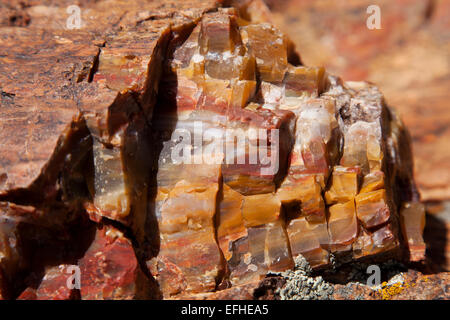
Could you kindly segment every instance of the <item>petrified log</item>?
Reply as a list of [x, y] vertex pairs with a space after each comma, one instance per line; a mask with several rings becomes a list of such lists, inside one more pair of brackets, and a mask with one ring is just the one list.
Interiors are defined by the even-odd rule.
[[[379, 90], [369, 83], [343, 81], [326, 73], [323, 68], [303, 66], [290, 41], [267, 21], [268, 10], [259, 0], [234, 3], [198, 1], [169, 4], [157, 1], [147, 4], [138, 1], [124, 2], [116, 0], [85, 5], [89, 15], [80, 30], [69, 31], [54, 23], [43, 30], [42, 19], [65, 9], [57, 6], [39, 10], [23, 9], [31, 17], [26, 28], [2, 27], [0, 59], [1, 100], [0, 117], [0, 297], [83, 299], [173, 298], [212, 291], [260, 280], [270, 271], [278, 272], [293, 268], [295, 256], [302, 254], [314, 268], [329, 268], [332, 260], [347, 262], [358, 259], [404, 258], [408, 246], [412, 260], [420, 260], [425, 252], [422, 237], [424, 211], [414, 184], [408, 134], [398, 117], [387, 107]], [[79, 292], [62, 290], [60, 294], [48, 295], [48, 288], [61, 288], [62, 276], [54, 266], [68, 264], [80, 266], [82, 282]], [[37, 272], [31, 249], [35, 242], [61, 247], [62, 254], [43, 260]], [[39, 285], [30, 285], [27, 276], [42, 275]], [[78, 237], [82, 237], [81, 245], [70, 246]], [[34, 44], [34, 50], [27, 50], [26, 42]], [[22, 46], [10, 40], [17, 36]]]
[[[381, 30], [369, 30], [363, 22], [369, 15], [365, 13], [367, 8], [375, 3], [371, 0], [337, 1], [330, 0], [318, 1], [290, 0], [283, 1], [265, 0], [274, 12], [273, 19], [276, 25], [286, 32], [301, 50], [302, 58], [309, 64], [326, 66], [327, 70], [346, 79], [374, 81], [390, 103], [400, 112], [411, 134], [414, 151], [415, 180], [421, 194], [421, 199], [427, 201], [443, 201], [450, 198], [450, 148], [447, 148], [450, 131], [450, 97], [447, 89], [450, 85], [449, 69], [446, 62], [450, 60], [448, 45], [450, 33], [447, 16], [450, 9], [450, 3], [446, 1], [422, 1], [418, 0], [394, 1], [380, 1], [376, 3], [380, 8], [382, 15]], [[405, 4], [409, 8], [405, 12]], [[423, 61], [419, 65], [415, 61]], [[422, 113], [426, 109], [426, 114]]]

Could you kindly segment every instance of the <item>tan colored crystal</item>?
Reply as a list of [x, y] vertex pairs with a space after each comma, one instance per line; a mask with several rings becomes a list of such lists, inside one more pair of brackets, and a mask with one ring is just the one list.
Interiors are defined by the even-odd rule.
[[389, 220], [390, 214], [389, 208], [386, 202], [386, 193], [384, 189], [374, 191], [357, 195], [355, 199], [357, 215], [359, 220], [361, 221], [366, 228], [370, 228], [378, 226]]

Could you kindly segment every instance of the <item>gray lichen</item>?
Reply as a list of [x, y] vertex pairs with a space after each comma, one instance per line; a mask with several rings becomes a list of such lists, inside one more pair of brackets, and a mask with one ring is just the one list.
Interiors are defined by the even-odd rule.
[[301, 254], [294, 258], [295, 264], [295, 269], [280, 273], [280, 275], [286, 279], [286, 284], [281, 288], [277, 289], [276, 293], [283, 300], [325, 300], [330, 299], [333, 293], [333, 286], [323, 280], [322, 276], [314, 277], [311, 276], [312, 270], [308, 262]]

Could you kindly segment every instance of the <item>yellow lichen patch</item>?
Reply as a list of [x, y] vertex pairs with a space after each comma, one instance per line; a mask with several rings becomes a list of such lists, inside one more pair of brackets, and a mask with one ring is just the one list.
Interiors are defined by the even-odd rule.
[[411, 283], [411, 284], [407, 282], [401, 283], [403, 282], [398, 282], [391, 284], [386, 283], [388, 282], [383, 282], [381, 285], [381, 289], [377, 290], [377, 291], [380, 296], [382, 300], [391, 300], [394, 296], [399, 294], [406, 289], [410, 287], [414, 287], [416, 283]]

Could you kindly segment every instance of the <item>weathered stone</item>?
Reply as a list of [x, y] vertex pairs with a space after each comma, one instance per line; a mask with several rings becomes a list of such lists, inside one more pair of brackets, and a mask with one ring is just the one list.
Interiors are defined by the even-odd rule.
[[82, 300], [100, 300], [123, 299], [145, 299], [157, 297], [153, 288], [151, 280], [143, 272], [135, 254], [134, 249], [129, 239], [125, 238], [122, 232], [111, 226], [104, 226], [97, 231], [95, 237], [91, 245], [84, 255], [78, 262], [81, 274], [81, 285], [80, 292]]
[[[189, 172], [171, 187], [161, 181], [158, 192], [156, 208], [160, 234], [160, 247], [158, 256], [146, 263], [152, 273], [160, 283], [162, 293], [168, 297], [185, 291], [192, 292], [214, 291], [216, 284], [216, 279], [222, 270], [221, 259], [221, 253], [215, 239], [215, 233], [214, 216], [216, 211], [217, 195], [219, 188], [220, 166], [212, 165], [208, 168], [197, 166], [197, 170]], [[188, 202], [190, 207], [185, 207]]]
[[78, 293], [76, 289], [68, 286], [71, 285], [75, 285], [75, 283], [71, 283], [70, 278], [75, 270], [73, 268], [78, 266], [70, 265], [60, 265], [48, 269], [37, 288], [28, 287], [25, 291], [23, 291], [17, 299], [20, 300], [70, 300], [78, 298]]
[[313, 267], [326, 265], [329, 261], [329, 252], [325, 249], [329, 243], [329, 236], [326, 222], [308, 222], [306, 218], [298, 218], [290, 221], [287, 227], [287, 233], [289, 237], [292, 255], [296, 256], [300, 254], [304, 256]]
[[370, 228], [378, 226], [388, 221], [389, 217], [389, 209], [386, 203], [386, 194], [384, 189], [368, 193], [360, 194], [355, 199], [358, 218], [363, 224], [366, 228]]
[[[23, 8], [30, 17], [26, 28], [2, 27], [0, 58], [1, 103], [0, 114], [0, 155], [0, 211], [0, 296], [40, 299], [77, 297], [78, 292], [63, 289], [61, 272], [49, 266], [77, 263], [81, 270], [80, 299], [123, 299], [200, 297], [231, 285], [240, 288], [263, 279], [267, 273], [292, 269], [297, 258], [304, 256], [315, 270], [361, 258], [369, 259], [391, 254], [400, 258], [402, 244], [409, 248], [411, 260], [423, 259], [423, 212], [413, 178], [409, 137], [401, 120], [387, 107], [378, 88], [366, 82], [345, 82], [326, 73], [324, 68], [303, 66], [293, 50], [292, 43], [270, 23], [267, 8], [259, 1], [245, 1], [232, 8], [221, 8], [214, 0], [171, 3], [112, 0], [89, 3], [82, 9], [89, 13], [80, 31], [65, 31], [62, 5]], [[55, 261], [44, 260], [35, 271], [32, 239], [51, 248], [59, 246], [68, 253], [55, 253]], [[40, 285], [12, 284], [19, 277], [34, 275], [42, 273]], [[82, 246], [71, 246], [75, 233], [85, 226]], [[14, 44], [13, 37], [36, 45], [36, 51]], [[56, 22], [46, 27], [42, 19], [57, 15]], [[52, 67], [55, 56], [62, 57]]]
[[403, 234], [407, 241], [410, 253], [410, 261], [422, 261], [425, 257], [425, 252], [426, 246], [422, 236], [425, 226], [425, 208], [423, 204], [419, 203], [405, 203], [400, 210], [401, 219], [402, 219]]
[[[426, 201], [442, 201], [450, 198], [450, 152], [448, 147], [450, 110], [449, 97], [449, 31], [446, 17], [450, 7], [448, 1], [397, 0], [393, 1], [383, 0], [376, 3], [381, 13], [381, 29], [368, 29], [366, 23], [374, 16], [365, 11], [375, 2], [368, 0], [357, 0], [343, 3], [329, 0], [319, 1], [288, 0], [283, 2], [267, 0], [266, 2], [273, 9], [272, 22], [286, 32], [301, 51], [302, 60], [308, 65], [320, 65], [326, 67], [331, 73], [339, 75], [345, 80], [367, 80], [376, 84], [384, 94], [389, 105], [395, 107], [401, 114], [410, 132], [414, 151], [414, 165], [415, 177], [422, 199]], [[419, 65], [415, 61], [423, 61]]]
[[[15, 288], [14, 281], [19, 274], [29, 267], [30, 262], [28, 256], [27, 248], [26, 248], [19, 229], [20, 227], [20, 220], [10, 215], [10, 211], [15, 210], [10, 208], [8, 203], [2, 203], [0, 215], [0, 287], [1, 296], [6, 299], [14, 295]], [[28, 210], [32, 210], [35, 208], [28, 208], [19, 208], [24, 211]]]

